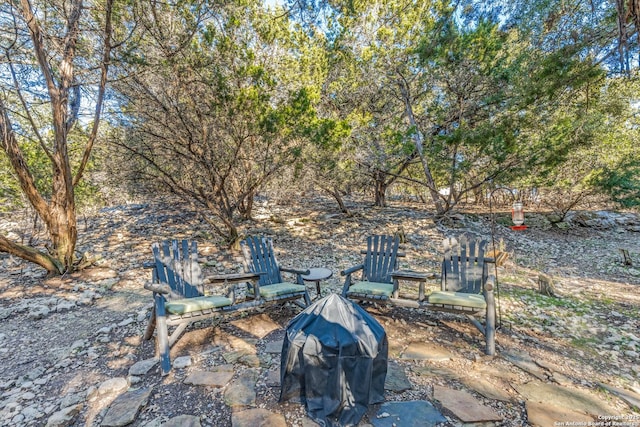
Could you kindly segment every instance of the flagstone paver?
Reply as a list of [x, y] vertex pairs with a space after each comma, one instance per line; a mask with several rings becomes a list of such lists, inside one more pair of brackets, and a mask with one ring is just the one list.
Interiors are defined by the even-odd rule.
[[175, 369], [183, 369], [187, 367], [192, 365], [192, 360], [191, 356], [181, 356], [181, 357], [174, 358], [176, 359], [172, 362], [172, 367]]
[[119, 427], [124, 426], [133, 422], [141, 408], [146, 404], [153, 389], [151, 388], [145, 388], [132, 391], [129, 391], [117, 397], [110, 406], [105, 416], [101, 425], [104, 427]]
[[234, 373], [233, 365], [221, 365], [211, 368], [211, 371], [196, 371], [191, 373], [185, 378], [184, 383], [194, 385], [218, 387], [223, 387], [229, 383], [233, 377]]
[[583, 412], [579, 412], [568, 408], [559, 407], [548, 403], [542, 403], [527, 401], [525, 404], [527, 415], [527, 419], [530, 424], [535, 427], [557, 426], [567, 422], [576, 423], [573, 425], [579, 425], [579, 423], [585, 423], [582, 425], [589, 425], [588, 423], [594, 421], [594, 418], [588, 415]]
[[[622, 389], [615, 387], [602, 383], [598, 383], [598, 385], [613, 394], [617, 396], [623, 400], [632, 407], [637, 408], [635, 409], [640, 410], [640, 394], [634, 392], [630, 390]], [[640, 425], [640, 419], [638, 424]]]
[[435, 343], [430, 343], [412, 342], [401, 355], [401, 359], [440, 361], [446, 361], [455, 357], [454, 354], [445, 348]]
[[450, 369], [445, 367], [427, 365], [425, 366], [416, 366], [412, 367], [412, 371], [417, 374], [421, 376], [428, 377], [435, 377], [451, 379], [457, 379], [458, 375], [454, 371]]
[[403, 367], [392, 361], [388, 363], [387, 370], [387, 375], [385, 381], [385, 390], [389, 390], [395, 392], [401, 392], [412, 389], [412, 385], [407, 376]]
[[488, 399], [497, 400], [505, 402], [509, 402], [515, 399], [508, 393], [502, 385], [497, 385], [481, 377], [463, 377], [458, 379], [467, 387], [475, 391]]
[[548, 370], [542, 367], [533, 360], [530, 355], [524, 353], [508, 352], [506, 351], [500, 354], [504, 359], [510, 362], [519, 368], [542, 381], [546, 381], [549, 377]]
[[256, 400], [256, 393], [255, 386], [259, 375], [257, 371], [250, 370], [242, 373], [225, 389], [224, 396], [224, 401], [227, 406], [231, 407], [235, 412], [238, 408], [255, 406]]
[[161, 425], [164, 427], [201, 427], [200, 418], [196, 416], [190, 415], [180, 415], [170, 419]]
[[484, 405], [475, 398], [468, 392], [461, 390], [456, 390], [440, 386], [434, 386], [434, 398], [440, 402], [442, 406], [451, 412], [463, 422], [471, 423], [495, 421], [501, 421], [503, 418], [491, 408]]
[[138, 376], [146, 375], [149, 371], [151, 369], [156, 365], [157, 365], [159, 360], [155, 358], [143, 360], [137, 362], [129, 368], [129, 375]]
[[448, 421], [430, 402], [419, 400], [417, 401], [387, 402], [382, 404], [376, 414], [375, 418], [371, 420], [371, 424], [375, 427], [433, 427], [440, 423]]
[[528, 401], [568, 408], [581, 412], [596, 416], [601, 415], [613, 415], [617, 412], [610, 408], [604, 400], [602, 396], [598, 396], [592, 392], [575, 388], [571, 388], [534, 381], [524, 384], [512, 384], [516, 391]]
[[261, 408], [255, 408], [241, 411], [237, 411], [232, 414], [232, 427], [256, 427], [260, 426], [277, 427], [287, 427], [286, 420], [282, 414], [276, 414]]

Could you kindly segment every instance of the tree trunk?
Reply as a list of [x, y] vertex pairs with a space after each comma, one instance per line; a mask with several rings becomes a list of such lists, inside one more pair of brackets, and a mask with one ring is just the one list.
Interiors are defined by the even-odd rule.
[[227, 225], [226, 223], [228, 233], [227, 235], [227, 239], [229, 247], [233, 249], [238, 249], [241, 238], [241, 237], [237, 228], [233, 223], [228, 223]]
[[336, 201], [338, 205], [341, 212], [349, 216], [351, 215], [350, 211], [345, 207], [344, 201], [340, 192], [337, 188], [333, 187], [335, 188], [324, 188], [324, 192], [325, 191], [333, 197]]
[[[21, 0], [12, 11], [16, 13], [14, 23], [23, 18], [28, 28], [32, 50], [47, 90], [51, 110], [50, 123], [44, 128], [51, 139], [47, 144], [41, 130], [31, 116], [30, 107], [24, 97], [18, 80], [11, 67], [16, 95], [24, 109], [21, 113], [31, 125], [33, 134], [52, 166], [51, 197], [48, 202], [40, 193], [12, 126], [9, 111], [0, 97], [0, 146], [5, 152], [25, 196], [46, 225], [51, 241], [50, 255], [13, 242], [0, 235], [0, 251], [7, 252], [42, 266], [51, 274], [61, 274], [73, 270], [75, 246], [77, 241], [77, 224], [74, 188], [78, 183], [87, 164], [97, 135], [106, 83], [111, 49], [111, 19], [113, 0], [105, 1], [105, 21], [104, 32], [100, 34], [103, 44], [100, 65], [101, 74], [92, 130], [87, 141], [81, 163], [76, 167], [71, 166], [68, 150], [68, 134], [77, 121], [81, 90], [76, 78], [74, 66], [77, 50], [77, 42], [80, 35], [80, 21], [83, 10], [82, 0], [74, 0], [66, 3], [67, 9], [60, 27], [66, 30], [64, 37], [44, 33], [38, 18], [28, 0]], [[59, 39], [60, 45], [47, 45], [44, 40]], [[52, 50], [60, 48], [57, 54]]]
[[0, 235], [0, 252], [5, 252], [25, 260], [32, 262], [45, 268], [50, 275], [57, 274], [61, 274], [65, 271], [65, 267], [55, 258], [33, 248], [15, 243], [8, 240], [4, 236]]
[[51, 208], [51, 221], [47, 224], [52, 241], [52, 255], [64, 266], [66, 271], [72, 270], [75, 259], [74, 255], [77, 238], [77, 221], [75, 213], [75, 205], [73, 195], [69, 198], [62, 196], [58, 193], [54, 193]]
[[252, 211], [255, 193], [256, 192], [252, 191], [241, 200], [238, 206], [238, 210], [243, 220], [252, 220]]
[[374, 176], [375, 184], [375, 206], [382, 207], [386, 207], [386, 193], [388, 186], [388, 184], [385, 179], [386, 177], [383, 172], [377, 171]]
[[408, 85], [402, 76], [399, 84], [403, 98], [405, 102], [405, 107], [410, 126], [414, 128], [413, 138], [416, 149], [422, 164], [429, 192], [431, 199], [435, 206], [437, 215], [441, 216], [445, 214], [447, 210], [443, 205], [436, 187], [435, 182], [426, 158], [424, 154], [424, 140], [423, 135], [419, 128], [414, 116], [411, 103]]

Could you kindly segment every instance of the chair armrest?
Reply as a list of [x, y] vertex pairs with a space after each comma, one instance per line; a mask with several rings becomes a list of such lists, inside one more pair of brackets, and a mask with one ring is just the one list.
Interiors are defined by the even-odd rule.
[[255, 273], [242, 273], [212, 276], [205, 278], [204, 283], [208, 284], [223, 283], [236, 283], [245, 282], [249, 280], [254, 280], [259, 279], [260, 275], [267, 273], [260, 272]]
[[284, 272], [291, 273], [298, 275], [306, 275], [310, 274], [310, 272], [307, 268], [307, 270], [301, 270], [290, 268], [283, 267], [279, 267], [280, 271]]
[[171, 294], [171, 289], [167, 284], [151, 283], [144, 283], [144, 288], [153, 292], [165, 295], [167, 295]]
[[347, 292], [352, 284], [351, 274], [359, 270], [363, 270], [364, 268], [364, 264], [360, 264], [355, 266], [354, 266], [340, 272], [341, 276], [346, 276], [343, 286], [342, 296], [345, 297], [347, 296]]
[[364, 268], [364, 266], [363, 264], [359, 264], [359, 265], [354, 266], [344, 270], [340, 272], [341, 276], [344, 276], [349, 275], [355, 272]]

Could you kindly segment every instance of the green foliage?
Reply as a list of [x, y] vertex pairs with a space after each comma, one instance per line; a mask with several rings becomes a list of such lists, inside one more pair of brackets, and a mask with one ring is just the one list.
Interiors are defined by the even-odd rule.
[[598, 188], [604, 193], [609, 195], [613, 201], [626, 208], [631, 208], [640, 206], [640, 160], [636, 158], [632, 159], [621, 159], [621, 161], [615, 168], [609, 169], [602, 168], [594, 172], [588, 176], [587, 183]]
[[16, 208], [23, 206], [23, 200], [20, 186], [17, 180], [13, 175], [13, 172], [8, 159], [3, 151], [0, 151], [0, 211], [9, 212]]
[[[50, 160], [38, 142], [21, 137], [20, 147], [27, 165], [40, 195], [47, 200], [51, 198], [52, 190], [51, 184], [53, 175], [53, 166]], [[4, 151], [0, 151], [0, 209], [10, 210], [15, 208], [24, 206], [25, 198]], [[74, 192], [76, 203], [79, 207], [85, 207], [100, 204], [99, 188], [88, 179], [80, 182], [76, 187]], [[71, 131], [68, 138], [68, 144], [71, 164], [79, 164], [86, 140], [86, 131], [76, 126]], [[89, 176], [96, 169], [95, 160], [90, 160], [86, 169]]]
[[[126, 2], [117, 5], [116, 20], [126, 24], [115, 32], [124, 41], [134, 18], [145, 32], [135, 32], [123, 47], [121, 60], [144, 78], [140, 87], [117, 85], [127, 117], [123, 122], [133, 149], [172, 145], [181, 159], [202, 156], [201, 170], [222, 169], [235, 179], [232, 186], [241, 199], [247, 191], [264, 187], [276, 173], [265, 166], [271, 162], [279, 172], [291, 167], [301, 186], [313, 181], [323, 187], [343, 189], [362, 185], [386, 187], [399, 179], [426, 184], [423, 164], [417, 164], [418, 136], [424, 137], [424, 161], [433, 173], [435, 188], [453, 188], [449, 207], [465, 194], [487, 185], [554, 187], [569, 192], [606, 194], [624, 206], [637, 206], [638, 151], [632, 147], [639, 127], [632, 115], [638, 90], [613, 80], [602, 54], [611, 48], [610, 26], [615, 24], [615, 10], [602, 2], [593, 10], [580, 1], [451, 2], [429, 1], [408, 4], [397, 0], [288, 2], [288, 10], [277, 6], [268, 11], [258, 0], [226, 3], [195, 0], [153, 4]], [[188, 179], [213, 180], [201, 171], [180, 171], [181, 160], [160, 161], [186, 188]], [[136, 179], [147, 175], [155, 157], [149, 162], [133, 161]], [[79, 197], [90, 200], [95, 190], [78, 188]], [[35, 145], [29, 162], [43, 161]], [[35, 168], [36, 175], [46, 177], [50, 168]], [[415, 124], [408, 120], [407, 100], [415, 117]], [[145, 96], [133, 96], [142, 87], [152, 90]], [[243, 202], [229, 201], [232, 210]], [[215, 187], [210, 182], [199, 187]]]
[[[154, 31], [165, 31], [165, 38], [180, 40], [191, 38], [178, 52], [167, 51], [163, 40], [145, 37], [147, 63], [157, 64], [150, 73], [146, 64], [140, 69], [142, 78], [124, 80], [115, 86], [125, 100], [127, 136], [118, 135], [115, 140], [122, 150], [134, 153], [130, 165], [135, 169], [128, 177], [155, 186], [154, 191], [175, 193], [195, 207], [212, 225], [218, 234], [230, 243], [237, 237], [240, 220], [250, 217], [253, 196], [287, 167], [301, 164], [308, 145], [330, 152], [337, 149], [349, 131], [347, 123], [318, 114], [319, 84], [323, 75], [322, 55], [316, 42], [310, 43], [305, 33], [288, 26], [269, 12], [264, 12], [259, 1], [247, 1], [210, 9], [202, 7], [197, 26], [189, 19], [176, 19], [175, 15], [195, 14], [192, 7], [165, 10], [146, 25]], [[164, 22], [178, 23], [165, 29]]]

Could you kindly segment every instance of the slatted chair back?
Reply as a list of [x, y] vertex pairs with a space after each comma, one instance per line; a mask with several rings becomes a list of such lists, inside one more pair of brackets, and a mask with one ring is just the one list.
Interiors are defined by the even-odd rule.
[[363, 273], [363, 279], [371, 282], [388, 283], [392, 283], [391, 273], [397, 269], [397, 263], [399, 243], [399, 239], [392, 236], [376, 235], [367, 237], [367, 250], [362, 252], [365, 254]]
[[259, 284], [261, 286], [269, 285], [283, 282], [279, 265], [276, 259], [271, 238], [259, 237], [252, 236], [247, 238], [241, 242], [241, 247], [243, 252], [246, 271], [254, 273], [266, 273], [260, 275]]
[[471, 238], [465, 235], [462, 235], [457, 238], [452, 237], [444, 239], [444, 258], [442, 264], [442, 290], [449, 291], [466, 293], [479, 294], [483, 293], [483, 284], [487, 277], [487, 269], [485, 255], [485, 251], [488, 244], [486, 240]]
[[198, 263], [197, 245], [195, 241], [181, 240], [183, 241], [174, 240], [151, 244], [154, 256], [155, 266], [153, 273], [153, 282], [161, 284], [166, 284], [170, 287], [171, 291], [169, 298], [190, 298], [204, 295], [203, 280], [203, 273]]

